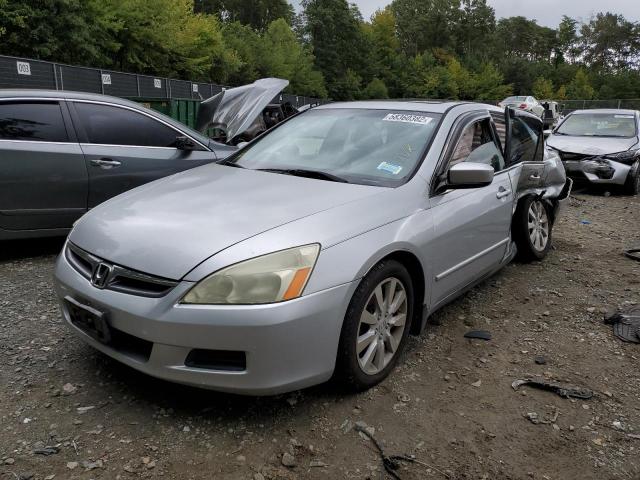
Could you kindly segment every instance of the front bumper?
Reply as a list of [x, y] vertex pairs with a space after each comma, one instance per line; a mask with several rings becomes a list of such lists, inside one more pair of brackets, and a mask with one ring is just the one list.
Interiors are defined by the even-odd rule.
[[[324, 382], [330, 378], [334, 369], [342, 322], [357, 282], [342, 285], [286, 302], [267, 305], [235, 306], [182, 305], [177, 303], [194, 283], [183, 281], [163, 298], [148, 298], [96, 288], [73, 268], [63, 254], [58, 257], [55, 270], [55, 289], [61, 305], [64, 320], [73, 331], [88, 344], [109, 356], [135, 369], [155, 377], [179, 383], [226, 392], [257, 395], [270, 395], [298, 389]], [[101, 343], [71, 321], [68, 303], [65, 298], [87, 305], [105, 314], [109, 326], [129, 339], [128, 348]], [[187, 366], [187, 358], [192, 349], [243, 352], [247, 361], [244, 370], [224, 370]], [[146, 356], [135, 350], [136, 341], [150, 346]]]
[[567, 175], [577, 181], [583, 183], [619, 185], [624, 185], [631, 168], [631, 166], [608, 159], [604, 159], [592, 158], [594, 159], [574, 160], [563, 160], [563, 162]]

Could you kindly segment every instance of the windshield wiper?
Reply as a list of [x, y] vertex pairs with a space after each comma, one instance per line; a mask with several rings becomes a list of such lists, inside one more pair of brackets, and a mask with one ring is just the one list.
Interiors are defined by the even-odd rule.
[[232, 167], [244, 169], [245, 167], [229, 160], [230, 159], [224, 159], [216, 163], [220, 165], [230, 166]]
[[285, 174], [294, 176], [324, 180], [342, 183], [349, 183], [347, 179], [326, 172], [314, 170], [304, 169], [288, 169], [268, 168], [263, 169], [257, 169], [260, 171], [264, 171], [268, 172]]

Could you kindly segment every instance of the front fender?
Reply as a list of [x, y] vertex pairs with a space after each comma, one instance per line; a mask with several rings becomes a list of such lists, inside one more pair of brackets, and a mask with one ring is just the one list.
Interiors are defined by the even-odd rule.
[[398, 252], [409, 252], [417, 261], [425, 279], [425, 293], [424, 298], [420, 299], [424, 305], [430, 296], [430, 284], [426, 279], [432, 278], [432, 267], [423, 249], [417, 246], [428, 244], [429, 237], [433, 235], [433, 226], [429, 210], [424, 210], [411, 216], [380, 227], [332, 246], [322, 251], [308, 285], [305, 290], [305, 295], [361, 279], [378, 263], [386, 257]]

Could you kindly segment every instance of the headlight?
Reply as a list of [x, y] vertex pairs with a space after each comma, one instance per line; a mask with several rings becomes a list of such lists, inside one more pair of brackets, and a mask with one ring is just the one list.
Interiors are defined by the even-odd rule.
[[605, 159], [606, 158], [623, 163], [633, 162], [636, 157], [640, 156], [640, 150], [634, 149], [636, 150], [630, 150], [612, 154], [605, 155]]
[[313, 244], [285, 250], [250, 259], [223, 269], [205, 278], [195, 285], [182, 299], [180, 303], [193, 304], [262, 304], [279, 302], [293, 299], [301, 296], [313, 269], [320, 249], [320, 244]]

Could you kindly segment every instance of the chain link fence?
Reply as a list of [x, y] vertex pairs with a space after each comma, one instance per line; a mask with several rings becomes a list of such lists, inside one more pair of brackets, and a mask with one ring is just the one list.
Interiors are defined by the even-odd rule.
[[640, 99], [611, 99], [607, 100], [566, 100], [558, 102], [560, 106], [562, 113], [566, 115], [571, 112], [576, 110], [591, 109], [619, 109], [640, 110]]
[[[141, 75], [108, 70], [74, 66], [31, 59], [6, 56], [0, 56], [0, 88], [31, 88], [76, 91], [103, 94], [126, 98], [163, 99], [181, 99], [204, 100], [230, 87], [215, 84], [174, 79], [157, 76]], [[282, 94], [274, 98], [274, 103], [291, 103], [295, 108], [308, 104], [316, 105], [328, 102], [319, 98], [288, 94]]]

